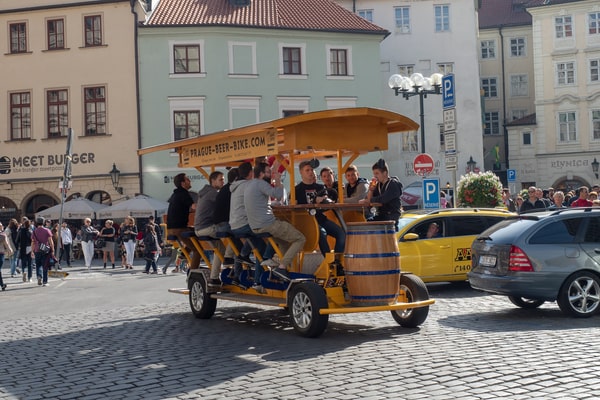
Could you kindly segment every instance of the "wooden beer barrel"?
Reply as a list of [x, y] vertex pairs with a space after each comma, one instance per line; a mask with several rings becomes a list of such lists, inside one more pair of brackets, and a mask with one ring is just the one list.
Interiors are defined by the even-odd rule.
[[395, 221], [376, 221], [374, 222], [365, 222], [347, 223], [347, 229], [346, 246], [344, 256], [344, 267], [348, 292], [353, 304], [360, 306], [386, 305], [394, 302], [398, 294], [400, 275], [400, 256], [396, 238]]

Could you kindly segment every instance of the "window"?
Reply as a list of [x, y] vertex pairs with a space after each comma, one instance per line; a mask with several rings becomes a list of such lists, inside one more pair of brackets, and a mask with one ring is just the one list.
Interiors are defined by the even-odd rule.
[[64, 90], [49, 90], [47, 93], [47, 110], [48, 126], [47, 137], [51, 138], [64, 136], [68, 127], [68, 91], [63, 89]]
[[590, 35], [600, 35], [600, 12], [593, 12], [588, 14], [588, 31]]
[[90, 87], [84, 88], [85, 124], [85, 136], [102, 135], [106, 135], [106, 104], [105, 87]]
[[482, 78], [482, 87], [484, 91], [484, 98], [493, 98], [497, 97], [497, 79], [495, 78]]
[[449, 25], [450, 21], [449, 16], [449, 5], [434, 5], [435, 23], [435, 32], [445, 32], [451, 30]]
[[600, 140], [600, 110], [594, 110], [591, 112], [592, 116], [592, 136], [593, 140]]
[[555, 18], [555, 32], [556, 38], [563, 38], [572, 37], [572, 16], [560, 16]]
[[439, 63], [437, 64], [438, 70], [438, 72], [442, 74], [442, 75], [446, 75], [454, 72], [453, 69], [454, 64], [452, 63]]
[[357, 14], [364, 19], [370, 22], [373, 22], [373, 10], [371, 9], [367, 9], [363, 10], [357, 10]]
[[556, 64], [557, 76], [557, 81], [558, 85], [571, 85], [575, 84], [575, 71], [574, 62], [560, 62]]
[[515, 97], [522, 96], [528, 96], [528, 79], [527, 75], [510, 75], [511, 86], [510, 88], [511, 96]]
[[453, 232], [452, 236], [458, 236], [477, 235], [479, 234], [488, 227], [487, 221], [482, 221], [479, 216], [465, 216], [461, 217], [455, 216], [457, 217], [451, 217], [448, 219], [452, 222], [450, 224], [452, 227]]
[[28, 92], [24, 92], [20, 93], [11, 93], [10, 96], [11, 124], [11, 140], [31, 139], [31, 94]]
[[590, 74], [590, 81], [593, 82], [599, 82], [600, 80], [600, 59], [593, 59], [589, 61], [590, 70], [589, 68]]
[[600, 242], [600, 218], [590, 218], [589, 223], [586, 230], [583, 242], [589, 242], [596, 243]]
[[402, 141], [402, 151], [405, 152], [417, 152], [420, 150], [418, 149], [419, 137], [417, 131], [410, 131], [412, 132], [405, 133], [401, 135]]
[[513, 57], [522, 57], [526, 55], [525, 52], [525, 38], [519, 37], [521, 38], [514, 38], [510, 39], [510, 43], [511, 55]]
[[484, 112], [484, 120], [485, 126], [484, 131], [484, 135], [499, 135], [500, 133], [499, 112]]
[[525, 109], [514, 109], [510, 111], [511, 116], [511, 120], [516, 120], [522, 118], [526, 116], [528, 111]]
[[174, 140], [180, 140], [189, 138], [199, 136], [201, 131], [200, 128], [200, 111], [196, 110], [192, 111], [175, 111], [173, 115], [174, 123]]
[[91, 16], [87, 16], [84, 18], [85, 34], [85, 47], [101, 46], [103, 42], [102, 33], [102, 21], [100, 15], [95, 15]]
[[299, 115], [303, 114], [305, 112], [302, 110], [282, 110], [282, 117], [288, 117], [292, 116]]
[[64, 20], [62, 19], [47, 20], [47, 49], [50, 50], [60, 49], [64, 49], [65, 45], [64, 40]]
[[410, 77], [414, 72], [414, 65], [398, 65], [398, 72], [400, 75]]
[[576, 123], [576, 116], [575, 112], [560, 112], [558, 116], [559, 118], [559, 142], [563, 142], [563, 143], [575, 141], [577, 140]]
[[496, 57], [496, 49], [495, 51], [496, 44], [494, 40], [482, 40], [480, 45], [481, 49], [481, 58], [484, 59], [495, 59]]
[[26, 23], [15, 23], [9, 25], [10, 35], [10, 53], [22, 53], [27, 52]]
[[583, 218], [572, 218], [552, 222], [546, 225], [541, 229], [534, 233], [529, 241], [530, 244], [559, 244], [576, 243], [576, 236]]
[[282, 47], [283, 69], [283, 74], [290, 75], [298, 75], [302, 74], [301, 55], [301, 48], [297, 47]]
[[347, 49], [330, 49], [330, 75], [344, 76], [348, 76], [348, 70]]
[[195, 44], [195, 45], [173, 45], [174, 67], [174, 74], [201, 73], [200, 66], [200, 46]]
[[[239, 77], [256, 77], [257, 73], [256, 48], [256, 42], [228, 42], [229, 60], [229, 75], [236, 75]], [[202, 67], [200, 64], [200, 70]]]
[[255, 124], [260, 120], [260, 96], [228, 96], [229, 108], [229, 123], [231, 129], [248, 125]]
[[277, 96], [279, 115], [285, 117], [305, 113], [309, 111], [309, 97], [297, 97]]
[[[170, 124], [171, 130], [171, 140], [180, 140], [201, 135], [204, 130], [203, 124], [204, 120], [204, 103], [205, 97], [201, 96], [195, 97], [169, 97]], [[173, 151], [172, 154], [176, 155], [177, 153]]]
[[410, 33], [410, 7], [394, 7], [395, 17], [395, 23], [397, 30], [401, 33]]
[[532, 143], [532, 133], [529, 131], [527, 131], [522, 133], [522, 144], [525, 145], [531, 145]]

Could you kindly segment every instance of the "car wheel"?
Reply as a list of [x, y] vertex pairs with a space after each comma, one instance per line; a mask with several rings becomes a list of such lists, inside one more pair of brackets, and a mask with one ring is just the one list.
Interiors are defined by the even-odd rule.
[[312, 282], [307, 282], [296, 285], [291, 290], [289, 311], [291, 322], [294, 328], [301, 336], [313, 338], [322, 334], [327, 327], [329, 314], [322, 315], [319, 313], [320, 309], [327, 308], [328, 306], [326, 295], [322, 287]]
[[210, 297], [210, 295], [206, 289], [206, 281], [204, 275], [197, 273], [195, 274], [191, 274], [189, 278], [189, 301], [192, 312], [196, 318], [203, 319], [208, 319], [212, 317], [216, 309], [217, 301], [216, 299]]
[[[426, 286], [420, 278], [411, 274], [402, 274], [400, 281], [400, 290], [405, 291], [408, 302], [421, 301], [429, 299], [429, 294]], [[403, 327], [412, 328], [419, 326], [426, 320], [429, 310], [429, 306], [414, 309], [392, 310], [391, 313], [395, 321]]]
[[531, 299], [523, 297], [517, 296], [508, 296], [508, 299], [515, 305], [521, 308], [528, 309], [534, 309], [540, 307], [545, 301], [543, 300]]
[[557, 300], [558, 305], [562, 312], [570, 316], [583, 318], [591, 316], [598, 312], [600, 304], [600, 277], [588, 271], [580, 271], [567, 278], [560, 290]]

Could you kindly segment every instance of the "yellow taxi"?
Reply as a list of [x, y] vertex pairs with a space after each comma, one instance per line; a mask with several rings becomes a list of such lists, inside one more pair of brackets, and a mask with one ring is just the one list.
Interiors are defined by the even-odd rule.
[[467, 274], [471, 268], [471, 244], [479, 234], [489, 227], [515, 214], [502, 209], [468, 208], [450, 208], [444, 209], [429, 210], [425, 209], [405, 211], [399, 220], [398, 242], [401, 259], [401, 266], [402, 272], [412, 272], [426, 282], [463, 281], [467, 279]]

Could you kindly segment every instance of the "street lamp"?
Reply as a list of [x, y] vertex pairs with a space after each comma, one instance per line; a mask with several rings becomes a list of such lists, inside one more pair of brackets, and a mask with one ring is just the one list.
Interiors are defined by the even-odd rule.
[[469, 161], [467, 161], [467, 168], [468, 172], [474, 172], [476, 164], [478, 164], [473, 159], [471, 155]]
[[442, 74], [438, 73], [431, 74], [431, 77], [425, 77], [420, 73], [415, 73], [408, 77], [397, 74], [392, 75], [389, 79], [388, 84], [391, 89], [393, 89], [396, 96], [401, 94], [407, 101], [410, 97], [419, 96], [421, 135], [421, 152], [425, 154], [425, 138], [424, 115], [424, 104], [423, 99], [427, 97], [428, 94], [441, 94]]
[[593, 172], [595, 175], [596, 179], [600, 178], [599, 177], [599, 170], [600, 164], [595, 157], [592, 163], [591, 164]]
[[123, 188], [119, 186], [120, 174], [120, 170], [117, 169], [115, 163], [113, 163], [113, 166], [111, 171], [109, 172], [113, 186], [116, 192], [122, 195], [123, 193]]

